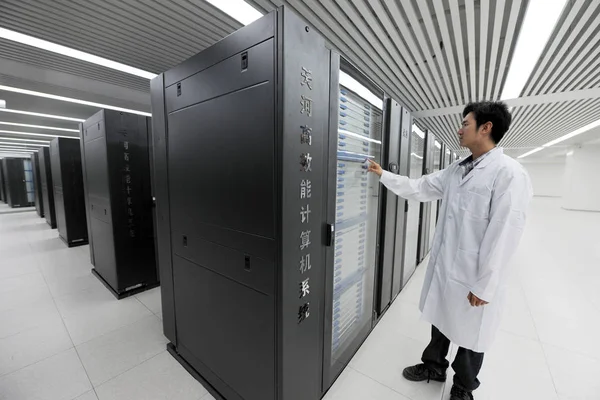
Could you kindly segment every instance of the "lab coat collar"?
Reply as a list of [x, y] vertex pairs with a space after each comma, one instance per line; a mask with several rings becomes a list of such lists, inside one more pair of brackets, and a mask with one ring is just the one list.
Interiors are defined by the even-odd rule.
[[489, 154], [476, 165], [473, 170], [468, 175], [461, 179], [459, 186], [461, 186], [468, 182], [474, 175], [474, 170], [480, 169], [485, 167], [494, 161], [500, 158], [503, 154], [503, 148], [497, 147], [492, 149]]

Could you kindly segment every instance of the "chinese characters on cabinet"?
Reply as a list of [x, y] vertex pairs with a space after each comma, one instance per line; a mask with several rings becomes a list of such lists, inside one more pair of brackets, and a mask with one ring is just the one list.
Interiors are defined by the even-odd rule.
[[300, 162], [302, 177], [301, 181], [299, 182], [301, 205], [299, 212], [299, 216], [303, 229], [299, 237], [301, 256], [299, 264], [300, 279], [298, 287], [301, 301], [298, 313], [298, 323], [301, 323], [310, 316], [310, 284], [311, 256], [310, 252], [311, 244], [309, 224], [311, 211], [310, 206], [310, 200], [312, 196], [311, 178], [312, 172], [312, 158], [310, 152], [310, 148], [312, 145], [312, 136], [313, 130], [310, 126], [311, 119], [313, 114], [313, 99], [308, 94], [313, 90], [313, 80], [312, 71], [305, 67], [301, 67], [301, 79], [300, 83], [302, 87], [307, 93], [302, 95], [300, 100], [301, 108], [300, 113], [304, 115], [307, 120], [307, 122], [299, 127], [299, 138], [302, 148], [302, 152], [300, 156]]
[[124, 177], [123, 181], [124, 183], [124, 189], [126, 193], [127, 215], [127, 224], [129, 236], [132, 238], [136, 237], [136, 233], [134, 221], [134, 215], [135, 217], [132, 192], [133, 190], [131, 186], [132, 184], [130, 162], [130, 148], [128, 141], [124, 141], [123, 144], [124, 153], [123, 154], [124, 165], [123, 169]]

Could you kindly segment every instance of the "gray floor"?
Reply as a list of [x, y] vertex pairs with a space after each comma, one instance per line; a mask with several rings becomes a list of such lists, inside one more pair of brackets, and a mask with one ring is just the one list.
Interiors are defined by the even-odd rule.
[[[91, 274], [87, 246], [69, 249], [35, 212], [0, 215], [0, 399], [5, 400], [151, 400], [155, 399], [208, 400], [213, 399], [165, 350], [166, 341], [161, 330], [160, 291], [156, 289], [118, 302]], [[481, 375], [482, 387], [475, 393], [478, 400], [600, 400], [600, 248], [597, 234], [600, 223], [600, 214], [561, 211], [558, 200], [535, 198], [525, 238], [513, 264], [516, 271], [502, 328], [492, 351], [487, 355]], [[425, 269], [420, 266], [412, 280], [327, 396], [327, 400], [448, 400], [450, 385], [408, 383], [401, 378], [401, 371], [404, 366], [418, 362], [429, 335], [429, 326], [419, 320], [417, 304]]]

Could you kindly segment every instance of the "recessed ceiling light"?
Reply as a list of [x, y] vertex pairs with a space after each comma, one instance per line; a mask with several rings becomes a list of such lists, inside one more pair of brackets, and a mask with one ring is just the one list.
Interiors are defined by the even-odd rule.
[[45, 50], [99, 65], [112, 69], [144, 78], [149, 79], [156, 77], [156, 74], [123, 64], [100, 57], [64, 46], [6, 29], [0, 27], [0, 37], [6, 39]]
[[143, 112], [138, 110], [134, 110], [125, 108], [117, 107], [100, 103], [93, 102], [77, 99], [45, 93], [24, 89], [0, 85], [0, 90], [3, 90], [22, 94], [29, 95], [46, 98], [89, 106], [120, 111], [146, 116], [151, 116], [151, 113]]
[[55, 138], [55, 137], [72, 138], [79, 139], [79, 137], [69, 136], [56, 135], [48, 134], [35, 133], [25, 132], [16, 131], [0, 130], [0, 133], [10, 134], [19, 135], [24, 135], [35, 136], [46, 137]]
[[17, 147], [44, 147], [49, 145], [49, 142], [43, 143], [24, 143], [16, 142], [18, 143], [12, 142], [4, 142], [0, 136], [0, 145], [4, 146]]
[[29, 142], [44, 143], [48, 143], [50, 142], [48, 141], [52, 139], [43, 140], [33, 139], [26, 139], [18, 138], [6, 137], [0, 136], [0, 140], [5, 140], [23, 142]]
[[517, 158], [523, 158], [549, 147], [553, 146], [567, 140], [586, 132], [590, 130], [595, 128], [600, 127], [600, 120], [597, 120], [574, 131], [559, 138], [549, 142], [534, 150], [530, 152], [523, 154]]
[[536, 153], [544, 149], [544, 147], [539, 147], [526, 153], [522, 155], [517, 157], [518, 158], [520, 159]]
[[247, 3], [243, 0], [205, 0], [241, 23], [247, 25], [253, 22], [263, 16], [263, 14]]
[[559, 18], [565, 6], [567, 0], [530, 0], [527, 9], [521, 28], [509, 70], [502, 93], [501, 99], [504, 100], [518, 98], [520, 95], [550, 37]]
[[47, 114], [32, 112], [21, 110], [8, 109], [4, 109], [0, 108], [0, 112], [3, 112], [19, 114], [32, 116], [46, 118], [63, 120], [77, 122], [85, 122], [85, 120], [83, 119], [74, 118], [70, 117], [62, 116]]
[[18, 126], [21, 127], [33, 128], [49, 130], [61, 131], [72, 132], [79, 132], [79, 130], [77, 129], [73, 129], [61, 128], [57, 127], [45, 126], [26, 124], [1, 121], [0, 120], [0, 125]]

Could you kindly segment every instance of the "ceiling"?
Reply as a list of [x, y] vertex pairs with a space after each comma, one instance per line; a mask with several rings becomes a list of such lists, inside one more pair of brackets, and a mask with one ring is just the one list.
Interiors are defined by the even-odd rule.
[[[247, 0], [258, 10], [266, 12], [285, 4], [301, 15], [327, 38], [329, 44], [362, 70], [379, 86], [414, 112], [421, 127], [431, 131], [452, 149], [459, 150], [456, 132], [460, 123], [462, 107], [469, 101], [500, 98], [529, 0]], [[0, 27], [33, 36], [155, 73], [165, 71], [240, 28], [241, 24], [203, 0], [1, 0], [0, 5]], [[600, 0], [570, 0], [522, 93], [526, 101], [513, 103], [514, 123], [502, 144], [510, 155], [519, 155], [600, 118], [600, 96], [589, 90], [600, 88]], [[0, 85], [18, 87], [149, 112], [148, 80], [18, 43], [0, 39]], [[98, 108], [0, 91], [0, 99], [7, 99], [8, 107], [85, 119], [96, 112]], [[60, 127], [76, 127], [77, 123], [0, 113], [0, 120]], [[548, 99], [543, 96], [559, 92], [570, 92]]]

